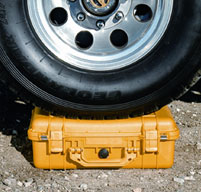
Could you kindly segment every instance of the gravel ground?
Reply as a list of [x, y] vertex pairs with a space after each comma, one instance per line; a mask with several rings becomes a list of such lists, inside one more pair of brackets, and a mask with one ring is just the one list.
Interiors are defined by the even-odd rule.
[[[191, 191], [201, 191], [201, 103], [195, 101], [201, 101], [201, 95], [195, 91], [191, 93], [190, 97], [186, 96], [182, 99], [188, 102], [180, 101], [175, 101], [169, 105], [180, 129], [180, 139], [176, 142], [175, 157], [175, 164], [171, 169], [147, 170], [139, 170], [135, 169], [125, 170], [121, 169], [115, 170], [75, 170], [57, 171], [53, 170], [49, 171], [45, 170], [41, 170], [34, 168], [32, 161], [32, 154], [31, 143], [27, 138], [26, 132], [29, 124], [30, 113], [33, 106], [23, 104], [20, 101], [12, 102], [16, 99], [4, 91], [4, 96], [0, 96], [0, 183], [0, 191], [73, 191], [119, 191], [140, 192], [163, 191], [176, 191], [180, 192]], [[192, 96], [195, 92], [196, 94]]]

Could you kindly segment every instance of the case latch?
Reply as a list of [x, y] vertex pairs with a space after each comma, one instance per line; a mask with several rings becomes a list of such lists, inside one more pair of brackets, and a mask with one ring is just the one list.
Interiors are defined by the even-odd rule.
[[154, 130], [150, 131], [146, 131], [145, 135], [146, 133], [145, 137], [146, 149], [145, 147], [146, 152], [157, 152], [158, 148], [158, 134], [157, 130]]
[[62, 152], [63, 152], [63, 135], [62, 131], [50, 131], [49, 147], [49, 152], [55, 153]]

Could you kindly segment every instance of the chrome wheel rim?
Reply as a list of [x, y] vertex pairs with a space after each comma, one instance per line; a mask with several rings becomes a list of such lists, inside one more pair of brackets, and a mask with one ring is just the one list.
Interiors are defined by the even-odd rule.
[[165, 32], [169, 23], [172, 14], [173, 4], [173, 0], [104, 0], [43, 0], [27, 0], [28, 13], [31, 23], [36, 34], [47, 49], [60, 60], [66, 63], [78, 68], [96, 71], [105, 71], [119, 69], [135, 63], [144, 57], [158, 44]]

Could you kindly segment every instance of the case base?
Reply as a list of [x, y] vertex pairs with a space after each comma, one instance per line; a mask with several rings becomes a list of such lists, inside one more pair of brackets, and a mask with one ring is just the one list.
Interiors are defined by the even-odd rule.
[[28, 135], [29, 139], [32, 140], [33, 150], [33, 158], [34, 164], [37, 168], [48, 169], [66, 169], [89, 168], [169, 168], [173, 165], [174, 159], [174, 149], [175, 141], [179, 136], [179, 131], [168, 107], [166, 106], [159, 111], [152, 114], [134, 118], [110, 120], [91, 120], [69, 119], [62, 117], [53, 116], [45, 112], [38, 108], [34, 108]]

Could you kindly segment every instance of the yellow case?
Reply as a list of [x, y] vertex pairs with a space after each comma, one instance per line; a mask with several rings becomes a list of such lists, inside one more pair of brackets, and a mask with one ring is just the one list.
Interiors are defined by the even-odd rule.
[[[34, 164], [37, 168], [48, 169], [66, 169], [89, 168], [169, 168], [173, 165], [174, 159], [174, 149], [175, 141], [179, 136], [179, 131], [173, 119], [170, 111], [168, 107], [164, 107], [158, 112], [148, 115], [140, 117], [118, 120], [90, 120], [68, 119], [61, 117], [52, 116], [36, 107], [33, 111], [32, 119], [28, 133], [29, 140], [32, 140], [33, 150], [33, 158]], [[106, 159], [100, 158], [100, 150], [102, 149], [107, 152], [109, 156]]]

